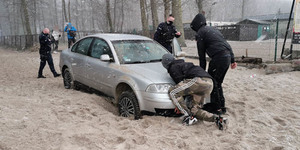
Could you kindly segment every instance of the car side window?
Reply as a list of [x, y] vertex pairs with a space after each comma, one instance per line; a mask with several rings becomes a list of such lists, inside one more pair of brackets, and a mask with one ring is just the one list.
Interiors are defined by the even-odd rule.
[[71, 51], [74, 52], [75, 52], [76, 46], [77, 48], [78, 43], [77, 42], [74, 46], [73, 44]]
[[88, 50], [93, 39], [94, 38], [88, 38], [81, 40], [76, 47], [76, 52], [84, 55], [87, 55], [88, 51]]
[[99, 57], [104, 54], [107, 54], [111, 57], [109, 58], [113, 58], [113, 56], [108, 44], [103, 40], [101, 39], [96, 38], [93, 43], [93, 44], [91, 48], [91, 57], [97, 58], [101, 58]]

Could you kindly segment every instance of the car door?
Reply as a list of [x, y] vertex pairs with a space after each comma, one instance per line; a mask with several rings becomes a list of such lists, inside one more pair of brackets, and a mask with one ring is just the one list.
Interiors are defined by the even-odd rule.
[[[110, 48], [106, 41], [102, 40], [104, 39], [95, 38], [91, 46], [89, 56], [90, 56], [89, 60], [88, 58], [86, 64], [87, 71], [86, 69], [87, 77], [90, 86], [108, 95], [112, 95], [112, 83], [114, 83], [115, 79], [114, 70], [111, 66], [115, 65], [112, 53]], [[103, 55], [106, 54], [110, 56], [111, 60], [112, 61], [103, 61], [99, 58]]]
[[[75, 80], [80, 82], [84, 84], [86, 84], [86, 77], [85, 79], [86, 73], [85, 75], [86, 67], [85, 67], [88, 51], [88, 50], [93, 39], [94, 38], [85, 38], [78, 42], [74, 50], [75, 53], [71, 59], [72, 68], [74, 77]], [[73, 48], [72, 49], [73, 51]]]

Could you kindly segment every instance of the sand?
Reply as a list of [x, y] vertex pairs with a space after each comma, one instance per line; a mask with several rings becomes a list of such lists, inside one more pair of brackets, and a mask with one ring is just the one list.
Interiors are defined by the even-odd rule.
[[[39, 65], [39, 52], [22, 52], [1, 48], [0, 55], [0, 149], [7, 150], [38, 150], [51, 149], [74, 150], [101, 149], [106, 150], [115, 149], [119, 150], [130, 149], [156, 149], [163, 150], [184, 149], [188, 150], [199, 149], [211, 149], [215, 150], [232, 149], [253, 149], [294, 150], [300, 148], [300, 72], [292, 72], [266, 75], [263, 69], [249, 69], [242, 67], [238, 67], [234, 70], [229, 70], [223, 85], [228, 111], [229, 124], [225, 130], [220, 131], [214, 123], [206, 122], [200, 122], [191, 126], [182, 126], [180, 118], [157, 116], [145, 116], [139, 120], [132, 120], [118, 116], [117, 107], [111, 104], [107, 97], [82, 91], [64, 89], [62, 78], [54, 78], [47, 64], [44, 70], [45, 79], [37, 79], [37, 73]], [[60, 73], [58, 65], [60, 53], [53, 55], [56, 70]], [[186, 59], [197, 64], [198, 60]]]

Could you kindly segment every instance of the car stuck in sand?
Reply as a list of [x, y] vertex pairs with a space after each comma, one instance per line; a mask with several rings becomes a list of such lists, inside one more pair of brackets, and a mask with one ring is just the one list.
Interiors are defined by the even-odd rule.
[[[73, 46], [66, 50], [63, 50], [60, 56], [60, 61], [59, 65], [63, 76], [63, 80], [65, 88], [69, 89], [73, 88], [78, 89], [83, 85], [97, 90], [112, 98], [113, 96], [113, 103], [117, 104], [120, 116], [129, 117], [133, 117], [138, 120], [144, 112], [148, 112], [161, 115], [167, 115], [173, 112], [175, 107], [169, 97], [168, 90], [175, 83], [168, 74], [166, 69], [162, 67], [161, 60], [162, 56], [168, 52], [165, 48], [151, 39], [143, 36], [124, 34], [96, 34], [87, 36], [76, 42]], [[182, 53], [176, 40], [173, 45], [174, 53], [177, 54]]]

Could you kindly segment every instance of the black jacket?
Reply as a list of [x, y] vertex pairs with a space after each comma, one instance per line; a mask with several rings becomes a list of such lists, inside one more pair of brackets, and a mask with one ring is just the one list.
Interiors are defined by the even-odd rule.
[[172, 61], [168, 68], [167, 67], [168, 72], [176, 84], [177, 84], [185, 79], [191, 79], [197, 77], [205, 77], [212, 78], [208, 73], [199, 66], [196, 66], [192, 63], [188, 62], [184, 62], [184, 60], [180, 59], [178, 60], [176, 60]]
[[40, 47], [39, 53], [42, 55], [50, 54], [51, 50], [51, 43], [50, 36], [47, 34], [45, 34], [42, 32], [39, 37]]
[[206, 53], [210, 58], [215, 59], [217, 59], [221, 57], [230, 57], [231, 59], [231, 63], [235, 63], [234, 56], [234, 55], [231, 47], [227, 41], [224, 38], [220, 31], [214, 28], [215, 27], [206, 26], [206, 21], [203, 15], [201, 14], [197, 14], [199, 15], [196, 15], [191, 24], [191, 28], [195, 31], [197, 32], [196, 38], [197, 42], [197, 46], [200, 63], [200, 65], [204, 70], [206, 67]]
[[154, 35], [154, 40], [163, 45], [166, 44], [171, 44], [174, 37], [178, 38], [179, 36], [180, 38], [180, 35], [176, 35], [177, 31], [177, 30], [173, 24], [171, 23], [163, 22], [161, 23], [160, 23]]

